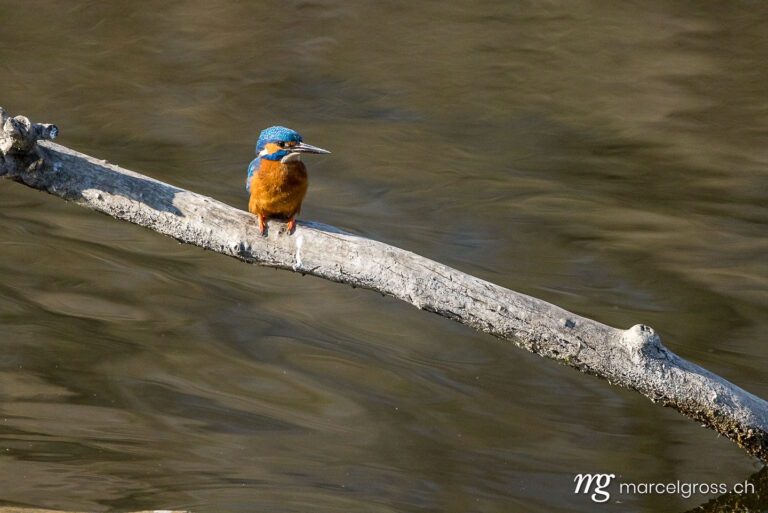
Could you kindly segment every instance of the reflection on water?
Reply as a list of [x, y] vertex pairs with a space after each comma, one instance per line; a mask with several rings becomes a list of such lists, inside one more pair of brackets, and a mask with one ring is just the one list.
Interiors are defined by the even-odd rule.
[[[768, 323], [767, 101], [767, 8], [760, 3], [592, 2], [495, 3], [199, 2], [170, 2], [139, 8], [128, 2], [82, 2], [0, 6], [0, 67], [6, 80], [0, 106], [60, 126], [63, 144], [244, 208], [243, 178], [259, 129], [278, 123], [298, 129], [309, 141], [334, 151], [330, 159], [308, 159], [311, 185], [302, 216], [404, 247], [476, 275], [619, 327], [649, 322], [672, 350], [767, 398], [765, 334]], [[191, 508], [197, 511], [592, 511], [592, 502], [571, 492], [577, 472], [613, 472], [632, 482], [726, 482], [744, 481], [757, 467], [738, 448], [689, 421], [640, 398], [386, 298], [293, 274], [248, 266], [106, 218], [9, 182], [0, 184], [0, 414], [0, 503], [83, 510]], [[686, 510], [712, 497], [632, 496], [612, 505], [614, 511]]]

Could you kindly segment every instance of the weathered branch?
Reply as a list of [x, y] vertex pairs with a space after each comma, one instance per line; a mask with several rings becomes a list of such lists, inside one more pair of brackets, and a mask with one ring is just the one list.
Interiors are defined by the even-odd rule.
[[[283, 223], [271, 220], [266, 237], [260, 234], [250, 214], [204, 196], [172, 186], [44, 140], [34, 146], [18, 144], [0, 160], [0, 174], [118, 219], [126, 220], [189, 243], [248, 262], [290, 270], [380, 292], [511, 342], [525, 349], [639, 392], [658, 404], [671, 407], [733, 440], [750, 454], [768, 462], [768, 403], [666, 349], [652, 328], [640, 324], [623, 331], [574, 314], [546, 302], [489, 283], [410, 252], [318, 223], [299, 221], [294, 235], [286, 235]], [[19, 140], [14, 127], [5, 135]]]

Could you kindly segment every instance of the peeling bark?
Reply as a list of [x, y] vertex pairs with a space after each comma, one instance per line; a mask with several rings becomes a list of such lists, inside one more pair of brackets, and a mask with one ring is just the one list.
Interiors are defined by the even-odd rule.
[[119, 219], [129, 221], [184, 242], [252, 263], [289, 270], [380, 292], [511, 342], [524, 349], [638, 392], [656, 403], [673, 408], [724, 435], [761, 461], [768, 462], [768, 403], [720, 377], [681, 358], [663, 346], [653, 328], [638, 324], [624, 331], [572, 313], [541, 300], [500, 287], [402, 249], [348, 233], [321, 223], [298, 221], [293, 235], [288, 235], [282, 222], [270, 220], [266, 235], [260, 235], [253, 215], [206, 197], [113, 165], [48, 141], [34, 143], [35, 139], [55, 136], [55, 126], [11, 123], [2, 111], [0, 175]]

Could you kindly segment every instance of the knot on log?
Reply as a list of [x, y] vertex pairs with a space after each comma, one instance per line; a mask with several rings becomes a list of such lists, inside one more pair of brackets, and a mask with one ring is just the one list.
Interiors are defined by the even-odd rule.
[[653, 328], [646, 325], [638, 324], [624, 331], [621, 337], [621, 345], [627, 352], [633, 363], [640, 364], [647, 358], [660, 359], [665, 359], [669, 357], [666, 348], [660, 343], [660, 338]]
[[4, 156], [12, 152], [23, 154], [29, 153], [33, 148], [38, 140], [43, 139], [53, 139], [58, 135], [58, 130], [56, 126], [52, 124], [45, 124], [31, 123], [27, 117], [23, 116], [9, 117], [3, 108], [0, 106], [0, 155]]

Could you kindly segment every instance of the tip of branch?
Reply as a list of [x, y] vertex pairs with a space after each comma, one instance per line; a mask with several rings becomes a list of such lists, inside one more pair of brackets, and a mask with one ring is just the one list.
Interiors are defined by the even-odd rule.
[[31, 123], [29, 119], [24, 116], [9, 117], [4, 109], [0, 106], [0, 154], [5, 155], [12, 152], [19, 153], [27, 153], [31, 151], [38, 140], [45, 139], [54, 139], [58, 134], [58, 128], [52, 124], [47, 124]]

